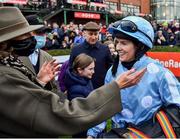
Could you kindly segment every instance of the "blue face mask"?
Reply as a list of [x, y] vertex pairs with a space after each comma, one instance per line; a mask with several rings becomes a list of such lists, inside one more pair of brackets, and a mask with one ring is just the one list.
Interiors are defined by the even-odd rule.
[[46, 42], [46, 37], [44, 36], [35, 36], [35, 38], [37, 42], [36, 47], [35, 45], [36, 49], [44, 48], [43, 47], [45, 46]]

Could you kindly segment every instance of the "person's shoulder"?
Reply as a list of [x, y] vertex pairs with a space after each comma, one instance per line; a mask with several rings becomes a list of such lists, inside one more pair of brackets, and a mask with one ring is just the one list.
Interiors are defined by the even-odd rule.
[[13, 73], [15, 71], [19, 71], [11, 67], [2, 65], [0, 63], [0, 74], [3, 73], [9, 73], [7, 72], [11, 73], [12, 72]]
[[84, 48], [82, 47], [86, 44], [83, 42], [79, 44], [75, 47], [73, 48], [79, 49], [80, 48]]
[[163, 67], [162, 68], [164, 67], [160, 60], [151, 58], [152, 57], [147, 57], [147, 63], [149, 64], [153, 64], [159, 67]]
[[40, 49], [39, 50], [40, 54], [52, 57], [49, 53], [44, 50]]
[[12, 76], [14, 79], [15, 77], [22, 78], [27, 78], [27, 76], [26, 76], [20, 71], [11, 67], [5, 66], [1, 66], [0, 64], [0, 74], [1, 78], [3, 76], [8, 76], [8, 77]]
[[170, 70], [163, 65], [166, 64], [161, 61], [157, 59], [153, 59], [149, 57], [147, 57], [147, 61], [143, 62], [146, 63], [148, 72], [152, 74], [162, 75], [161, 74], [163, 75]]
[[109, 47], [107, 45], [99, 41], [98, 40], [98, 44], [105, 47]]
[[84, 50], [84, 48], [83, 44], [79, 44], [74, 47], [72, 49], [71, 53], [73, 53], [80, 52]]
[[100, 42], [98, 42], [97, 45], [98, 45], [100, 49], [105, 50], [109, 50], [108, 46]]
[[[108, 76], [112, 76], [112, 66], [107, 70], [106, 75]], [[119, 67], [118, 66], [118, 68], [119, 68]]]

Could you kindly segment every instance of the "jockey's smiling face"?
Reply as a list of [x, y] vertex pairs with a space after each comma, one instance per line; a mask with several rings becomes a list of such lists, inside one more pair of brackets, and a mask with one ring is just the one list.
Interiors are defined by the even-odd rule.
[[130, 62], [134, 60], [135, 59], [136, 47], [132, 41], [124, 39], [116, 38], [115, 40], [116, 48], [117, 53], [118, 51], [119, 56], [119, 60], [122, 62]]

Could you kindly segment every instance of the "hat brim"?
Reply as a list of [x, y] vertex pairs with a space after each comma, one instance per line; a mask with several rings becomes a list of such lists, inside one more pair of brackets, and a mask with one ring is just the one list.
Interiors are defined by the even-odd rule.
[[19, 36], [33, 31], [39, 29], [43, 27], [45, 25], [30, 25], [30, 26], [20, 29], [17, 30], [12, 32], [7, 32], [6, 34], [2, 35], [1, 34], [0, 43], [6, 41], [7, 41], [14, 38]]

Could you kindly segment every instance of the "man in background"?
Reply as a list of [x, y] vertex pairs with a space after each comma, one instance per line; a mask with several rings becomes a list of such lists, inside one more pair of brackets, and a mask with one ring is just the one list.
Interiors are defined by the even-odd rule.
[[86, 23], [83, 29], [84, 33], [84, 38], [85, 38], [84, 42], [73, 48], [70, 55], [70, 68], [72, 65], [73, 61], [77, 55], [81, 54], [79, 53], [84, 53], [96, 59], [95, 68], [95, 74], [93, 75], [92, 82], [94, 89], [95, 89], [103, 85], [104, 83], [104, 79], [107, 71], [111, 65], [112, 63], [112, 59], [111, 54], [108, 47], [100, 43], [98, 40], [99, 33], [100, 27], [97, 23], [93, 22], [90, 22]]

